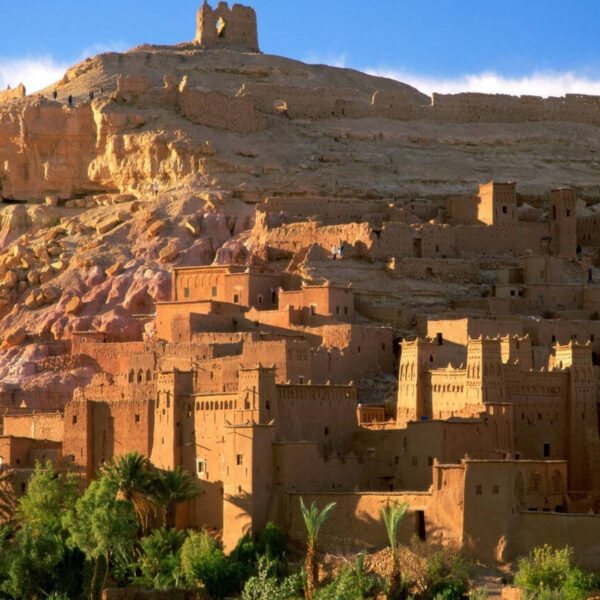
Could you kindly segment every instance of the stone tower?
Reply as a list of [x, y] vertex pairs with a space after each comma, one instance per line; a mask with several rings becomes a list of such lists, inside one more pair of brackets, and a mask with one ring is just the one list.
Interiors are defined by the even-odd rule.
[[566, 188], [552, 190], [550, 194], [549, 213], [549, 217], [551, 225], [552, 247], [552, 254], [570, 259], [575, 258], [577, 241], [577, 229], [575, 209], [576, 193], [574, 189]]
[[426, 406], [426, 396], [427, 374], [429, 370], [438, 367], [436, 356], [437, 343], [430, 339], [416, 339], [416, 340], [403, 342], [399, 370], [398, 394], [397, 399], [397, 425], [404, 426], [409, 421], [414, 421], [431, 418], [431, 407]]
[[479, 221], [489, 225], [509, 225], [517, 222], [515, 182], [501, 183], [492, 181], [486, 184], [480, 184], [478, 197], [479, 201], [477, 215]]
[[565, 345], [555, 345], [554, 367], [569, 370], [569, 392], [567, 410], [566, 437], [567, 456], [569, 461], [569, 490], [588, 490], [597, 485], [600, 444], [598, 437], [598, 418], [595, 391], [595, 382], [590, 343], [582, 345], [572, 341]]
[[466, 400], [468, 405], [504, 402], [504, 382], [502, 366], [501, 344], [499, 338], [493, 339], [480, 337], [475, 339], [469, 339], [467, 345], [467, 361]]
[[197, 15], [197, 27], [194, 42], [205, 47], [227, 47], [259, 53], [256, 14], [253, 8], [234, 3], [230, 10], [226, 2], [219, 2], [217, 9], [212, 9], [205, 0]]

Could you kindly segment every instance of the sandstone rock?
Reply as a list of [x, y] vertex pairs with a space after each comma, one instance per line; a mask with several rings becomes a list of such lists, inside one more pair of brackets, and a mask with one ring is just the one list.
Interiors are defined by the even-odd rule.
[[58, 198], [55, 196], [47, 196], [45, 199], [45, 205], [54, 207], [58, 206]]
[[107, 268], [105, 272], [107, 277], [113, 277], [120, 274], [123, 270], [123, 264], [120, 260], [109, 267]]
[[73, 296], [67, 303], [65, 306], [65, 312], [68, 314], [76, 315], [80, 313], [83, 307], [83, 303], [78, 296]]
[[117, 226], [121, 223], [120, 219], [116, 216], [115, 216], [97, 224], [96, 227], [96, 231], [98, 235], [102, 235], [106, 233]]
[[16, 346], [21, 344], [26, 340], [27, 334], [24, 329], [19, 327], [11, 330], [7, 332], [4, 338], [4, 343], [9, 346]]
[[59, 295], [54, 287], [48, 286], [41, 290], [42, 296], [43, 294], [43, 299], [45, 303], [53, 303], [58, 299]]
[[26, 298], [24, 302], [25, 306], [29, 309], [32, 310], [38, 307], [38, 303], [37, 301], [35, 292], [31, 292]]
[[131, 194], [120, 194], [114, 197], [113, 198], [113, 203], [116, 204], [134, 201], [135, 200], [137, 199], [135, 195]]
[[176, 259], [179, 255], [179, 251], [177, 247], [174, 243], [170, 242], [160, 250], [159, 255], [161, 262], [170, 262]]
[[154, 237], [159, 235], [162, 231], [164, 228], [164, 222], [157, 220], [155, 220], [148, 226], [147, 231], [149, 235]]

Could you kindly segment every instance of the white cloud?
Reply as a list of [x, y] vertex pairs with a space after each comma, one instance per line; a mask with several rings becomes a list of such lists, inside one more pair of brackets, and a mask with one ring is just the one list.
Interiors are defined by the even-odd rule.
[[128, 47], [126, 43], [118, 41], [106, 44], [102, 43], [96, 43], [82, 50], [80, 54], [72, 62], [58, 61], [49, 55], [18, 58], [0, 58], [0, 90], [4, 90], [9, 85], [14, 88], [21, 82], [25, 85], [27, 93], [33, 93], [61, 79], [67, 69], [82, 60], [100, 53], [112, 51], [121, 52]]
[[596, 95], [600, 95], [600, 78], [593, 78], [581, 75], [574, 72], [538, 72], [522, 77], [508, 77], [492, 72], [484, 72], [476, 74], [468, 74], [453, 78], [442, 78], [430, 77], [391, 68], [369, 68], [365, 71], [370, 74], [391, 78], [408, 84], [427, 94], [434, 92], [445, 93], [473, 92], [509, 94], [513, 95], [562, 96], [567, 93], [574, 93]]
[[55, 61], [51, 56], [42, 56], [18, 59], [4, 59], [0, 58], [0, 90], [6, 89], [7, 85], [15, 87], [22, 82], [25, 86], [28, 94], [29, 93], [39, 90], [62, 78], [63, 74], [69, 65]]

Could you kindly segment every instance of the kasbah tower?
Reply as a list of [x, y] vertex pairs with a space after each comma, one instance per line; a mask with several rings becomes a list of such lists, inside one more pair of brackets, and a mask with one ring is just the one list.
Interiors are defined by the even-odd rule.
[[[14, 497], [23, 496], [36, 461], [49, 462], [88, 485], [105, 464], [134, 451], [160, 469], [184, 469], [203, 493], [176, 508], [178, 528], [208, 528], [230, 551], [245, 533], [255, 534], [272, 521], [285, 531], [291, 544], [305, 543], [299, 501], [337, 504], [320, 537], [322, 552], [376, 551], [387, 545], [380, 509], [401, 501], [409, 503], [399, 536], [405, 544], [415, 535], [427, 544], [458, 547], [482, 563], [505, 566], [538, 545], [570, 546], [581, 566], [600, 569], [600, 270], [600, 212], [596, 171], [584, 159], [589, 149], [579, 133], [584, 125], [592, 145], [600, 139], [600, 97], [578, 95], [550, 98], [463, 93], [426, 95], [405, 84], [344, 69], [302, 63], [260, 52], [255, 11], [248, 6], [202, 4], [193, 41], [171, 46], [144, 44], [124, 53], [105, 53], [73, 66], [55, 85], [29, 96], [23, 86], [0, 92], [0, 339], [0, 469], [11, 471]], [[529, 160], [558, 137], [575, 140], [571, 160], [582, 160], [579, 170], [533, 166]], [[407, 165], [416, 152], [422, 157], [407, 175]], [[495, 138], [483, 135], [493, 123]]]

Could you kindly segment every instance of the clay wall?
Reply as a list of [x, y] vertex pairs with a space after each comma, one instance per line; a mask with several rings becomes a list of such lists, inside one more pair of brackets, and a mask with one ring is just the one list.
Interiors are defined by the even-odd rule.
[[371, 101], [371, 110], [374, 116], [376, 116], [393, 119], [407, 120], [413, 118], [415, 114], [418, 114], [418, 107], [412, 94], [402, 91], [378, 90], [373, 95]]
[[60, 411], [53, 413], [38, 413], [22, 415], [4, 415], [3, 420], [3, 435], [8, 436], [25, 437], [62, 442], [64, 425], [63, 420], [63, 415]]
[[31, 469], [35, 466], [36, 462], [44, 463], [49, 460], [54, 466], [60, 467], [61, 461], [60, 462], [62, 444], [60, 442], [40, 439], [33, 439], [29, 437], [11, 436], [4, 435], [0, 437], [0, 455], [2, 458], [2, 467], [16, 469]]
[[520, 512], [518, 522], [518, 526], [515, 530], [509, 558], [514, 558], [528, 553], [535, 547], [548, 544], [555, 548], [562, 548], [566, 546], [573, 548], [576, 563], [583, 568], [597, 570], [600, 565], [599, 557], [600, 553], [599, 541], [600, 537], [600, 515], [594, 514], [566, 514], [551, 512]]
[[259, 243], [269, 247], [295, 253], [303, 249], [308, 248], [315, 244], [329, 255], [332, 247], [338, 246], [341, 240], [344, 244], [344, 257], [359, 257], [365, 255], [372, 243], [374, 235], [368, 223], [358, 223], [324, 226], [317, 222], [309, 222], [285, 224], [277, 228], [269, 229], [258, 217], [252, 236]]
[[190, 121], [200, 125], [241, 133], [249, 133], [263, 129], [265, 125], [260, 115], [256, 113], [252, 99], [241, 96], [231, 96], [219, 91], [206, 91], [191, 89], [186, 86], [180, 86], [179, 107], [185, 117]]
[[0, 92], [0, 104], [6, 103], [16, 99], [24, 98], [26, 94], [26, 90], [24, 85], [21, 82], [16, 88], [12, 89], [7, 89]]
[[451, 225], [464, 224], [476, 224], [478, 221], [478, 211], [479, 197], [475, 195], [463, 195], [459, 196], [451, 196], [446, 199], [444, 215], [445, 220]]
[[312, 441], [317, 443], [321, 452], [328, 455], [335, 451], [342, 452], [347, 448], [350, 438], [357, 429], [356, 410], [357, 406], [356, 389], [351, 386], [279, 384], [277, 388], [277, 426], [278, 438], [282, 441]]
[[[435, 537], [436, 521], [427, 519], [433, 499], [429, 493], [421, 492], [351, 492], [345, 493], [323, 492], [321, 493], [287, 493], [285, 507], [279, 516], [278, 521], [284, 528], [291, 542], [298, 545], [305, 543], [305, 532], [301, 514], [299, 501], [301, 496], [306, 505], [310, 505], [314, 500], [320, 510], [332, 501], [337, 505], [322, 528], [319, 538], [322, 552], [340, 553], [351, 552], [364, 549], [372, 551], [386, 547], [388, 543], [384, 526], [381, 520], [381, 509], [395, 502], [408, 502], [409, 507], [400, 526], [399, 537], [400, 541], [407, 544], [418, 529], [418, 519], [416, 511], [425, 511], [426, 533]], [[449, 536], [451, 532], [443, 532]]]
[[256, 210], [267, 213], [283, 214], [285, 220], [298, 219], [306, 220], [310, 218], [317, 220], [325, 225], [333, 225], [343, 223], [361, 222], [366, 221], [381, 226], [384, 221], [391, 220], [392, 209], [388, 203], [384, 201], [364, 200], [356, 198], [351, 199], [334, 197], [302, 196], [287, 197], [283, 196], [266, 197], [263, 203], [257, 205]]
[[323, 286], [304, 286], [301, 290], [295, 291], [280, 291], [279, 296], [280, 307], [284, 307], [288, 305], [296, 309], [305, 308], [309, 307], [312, 314], [332, 316], [340, 320], [350, 320], [354, 315], [354, 304], [353, 289], [328, 285]]
[[143, 342], [103, 343], [85, 342], [81, 342], [79, 346], [79, 352], [84, 355], [89, 357], [96, 363], [100, 370], [112, 374], [116, 374], [128, 371], [130, 358], [135, 354], [143, 351], [145, 347]]
[[404, 258], [400, 260], [392, 259], [388, 264], [388, 272], [392, 277], [403, 279], [427, 280], [433, 277], [444, 281], [462, 283], [468, 282], [473, 283], [478, 283], [480, 279], [478, 260], [447, 259], [449, 258]]
[[245, 83], [239, 91], [238, 96], [250, 99], [259, 111], [269, 114], [276, 114], [282, 111], [293, 119], [325, 119], [335, 117], [362, 118], [370, 115], [370, 107], [366, 98], [362, 96], [358, 90], [350, 88], [314, 88], [302, 86], [261, 83]]
[[426, 337], [437, 339], [439, 333], [441, 334], [443, 342], [447, 341], [452, 343], [459, 344], [466, 346], [468, 338], [487, 337], [494, 337], [512, 335], [523, 336], [523, 322], [519, 319], [500, 319], [496, 320], [484, 319], [474, 319], [468, 318], [446, 319], [427, 319]]
[[464, 544], [478, 556], [490, 561], [503, 561], [512, 556], [510, 545], [513, 535], [518, 534], [519, 520], [518, 507], [525, 507], [530, 510], [552, 510], [557, 506], [564, 506], [566, 501], [567, 466], [565, 461], [482, 461], [466, 460], [465, 464], [464, 501]]
[[583, 217], [577, 217], [577, 243], [583, 246], [593, 247], [596, 248], [600, 247], [600, 214]]

